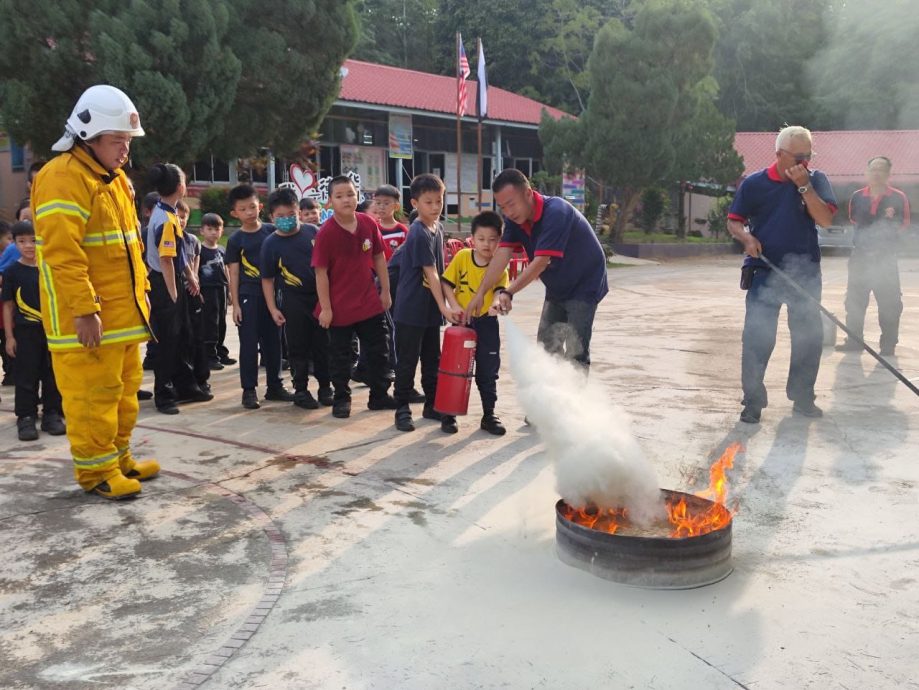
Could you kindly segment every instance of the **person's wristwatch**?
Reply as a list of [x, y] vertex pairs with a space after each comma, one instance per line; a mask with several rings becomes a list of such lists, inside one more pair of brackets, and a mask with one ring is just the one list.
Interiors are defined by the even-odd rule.
[[810, 184], [806, 184], [798, 187], [797, 191], [802, 195], [806, 193], [811, 189], [811, 185]]

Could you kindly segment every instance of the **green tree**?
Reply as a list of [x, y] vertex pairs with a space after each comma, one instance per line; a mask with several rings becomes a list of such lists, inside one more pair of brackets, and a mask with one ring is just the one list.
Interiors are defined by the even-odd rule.
[[[82, 90], [93, 82], [97, 67], [90, 58], [94, 48], [90, 26], [90, 16], [81, 0], [0, 0], [0, 35], [7, 37], [5, 49], [0, 52], [0, 117], [5, 128], [20, 143], [30, 143], [39, 155], [43, 155], [61, 134], [65, 120]], [[95, 4], [101, 12], [112, 12], [115, 7], [114, 1], [101, 1]]]
[[125, 90], [138, 107], [147, 136], [135, 149], [140, 160], [156, 158], [188, 163], [211, 151], [226, 158], [248, 155], [265, 146], [283, 154], [295, 149], [302, 137], [315, 129], [338, 93], [341, 63], [356, 41], [357, 26], [353, 0], [316, 3], [274, 0], [257, 5], [241, 0], [135, 0], [129, 3], [99, 0], [88, 5], [70, 0], [0, 0], [0, 35], [15, 37], [16, 48], [0, 51], [0, 117], [17, 142], [28, 143], [42, 156], [62, 131], [63, 124], [80, 93], [93, 83], [109, 83]]
[[648, 187], [641, 193], [641, 208], [640, 219], [642, 228], [649, 234], [653, 232], [656, 228], [667, 207], [667, 197], [663, 190], [657, 187]]
[[846, 1], [838, 0], [830, 25], [828, 41], [810, 64], [808, 73], [821, 102], [835, 116], [834, 129], [919, 129], [919, 41], [919, 13], [913, 0], [888, 0], [884, 2]]
[[[826, 21], [834, 0], [711, 0], [711, 9], [719, 19], [719, 38], [716, 45], [714, 76], [719, 84], [718, 105], [721, 112], [734, 121], [739, 131], [778, 131], [785, 123], [806, 125], [815, 128], [824, 128], [833, 124], [830, 114], [820, 107], [808, 77], [807, 66], [826, 41]], [[843, 88], [848, 88], [851, 74], [844, 74], [838, 84]], [[847, 52], [855, 43], [849, 38], [842, 44]]]
[[320, 2], [304, 2], [300, 0], [271, 0], [255, 3], [245, 0], [226, 0], [232, 14], [227, 43], [244, 63], [232, 108], [223, 133], [213, 147], [214, 153], [226, 158], [251, 155], [261, 147], [267, 147], [279, 154], [287, 154], [297, 150], [303, 137], [316, 130], [339, 93], [341, 65], [354, 46], [358, 36], [358, 23], [354, 0], [327, 0]]
[[[716, 37], [715, 21], [702, 5], [692, 0], [650, 0], [639, 8], [631, 29], [618, 19], [610, 20], [598, 33], [589, 62], [591, 92], [585, 113], [577, 120], [552, 121], [545, 113], [539, 132], [548, 158], [555, 159], [551, 165], [558, 166], [561, 155], [566, 163], [586, 169], [591, 176], [618, 191], [619, 208], [612, 239], [620, 242], [627, 220], [631, 217], [645, 188], [675, 180], [680, 173], [697, 172], [700, 176], [725, 174], [725, 169], [710, 170], [711, 160], [731, 160], [732, 140], [721, 131], [731, 125], [710, 106], [716, 86], [711, 78], [712, 52]], [[700, 164], [689, 163], [699, 148], [687, 142], [688, 137], [701, 135], [718, 150], [709, 152]], [[739, 175], [737, 156], [733, 153], [733, 164], [725, 168]]]
[[360, 36], [353, 57], [357, 59], [429, 72], [435, 62], [439, 62], [443, 49], [436, 43], [435, 28], [438, 12], [439, 0], [361, 0], [357, 6], [360, 22]]
[[241, 72], [241, 62], [226, 44], [229, 16], [226, 5], [205, 0], [163, 0], [159, 2], [135, 2], [126, 4], [113, 13], [97, 9], [89, 15], [96, 80], [118, 86], [131, 96], [141, 115], [146, 136], [135, 143], [135, 162], [156, 158], [186, 164], [195, 160], [221, 133], [232, 106]]
[[[539, 80], [534, 78], [534, 73], [540, 69], [538, 46], [543, 45], [549, 37], [543, 18], [551, 10], [552, 0], [532, 0], [527, 3], [502, 2], [496, 3], [489, 0], [441, 0], [436, 27], [438, 44], [443, 46], [438, 66], [443, 74], [455, 74], [454, 34], [459, 30], [467, 41], [482, 38], [489, 66], [489, 83], [528, 96], [539, 97]], [[472, 43], [468, 43], [467, 52], [470, 56], [471, 67], [475, 70], [475, 63], [469, 49]]]
[[611, 17], [624, 17], [629, 13], [627, 0], [532, 0], [526, 3], [495, 3], [490, 0], [441, 0], [436, 23], [437, 45], [442, 47], [437, 64], [443, 74], [453, 74], [455, 70], [453, 36], [458, 29], [468, 41], [482, 37], [489, 65], [489, 83], [541, 101], [573, 113], [580, 113], [586, 105], [590, 85], [586, 69], [597, 27]]
[[729, 196], [723, 196], [717, 198], [715, 202], [712, 206], [707, 216], [709, 230], [715, 238], [720, 238], [722, 235], [727, 236], [727, 222], [730, 207], [733, 201], [733, 197]]

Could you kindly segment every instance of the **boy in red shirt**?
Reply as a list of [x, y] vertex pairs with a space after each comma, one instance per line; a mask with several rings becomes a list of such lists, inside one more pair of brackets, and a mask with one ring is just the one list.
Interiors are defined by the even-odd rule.
[[401, 207], [401, 196], [399, 191], [396, 187], [387, 184], [377, 188], [374, 194], [374, 213], [379, 221], [387, 263], [397, 248], [403, 244], [408, 234], [408, 227], [395, 219], [395, 214]]
[[[368, 408], [372, 410], [395, 409], [395, 400], [388, 394], [389, 382], [387, 375], [388, 346], [384, 312], [391, 307], [390, 287], [382, 239], [376, 221], [367, 214], [356, 212], [358, 201], [357, 190], [350, 178], [338, 175], [329, 182], [329, 193], [333, 214], [322, 226], [316, 238], [312, 258], [319, 301], [315, 311], [321, 326], [330, 330], [329, 361], [331, 381], [334, 389], [333, 416], [340, 418], [349, 418], [351, 409], [351, 391], [349, 386], [352, 354], [351, 339], [355, 333], [368, 356], [367, 384], [370, 388]], [[373, 280], [375, 272], [380, 282], [379, 292]]]

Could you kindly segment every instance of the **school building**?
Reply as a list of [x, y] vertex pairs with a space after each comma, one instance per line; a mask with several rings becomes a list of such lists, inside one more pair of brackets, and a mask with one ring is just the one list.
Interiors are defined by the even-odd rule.
[[21, 201], [27, 196], [27, 171], [32, 162], [31, 153], [28, 148], [17, 145], [5, 132], [0, 131], [0, 219], [11, 223], [14, 219], [13, 214]]
[[[192, 196], [213, 184], [234, 184], [242, 178], [266, 189], [288, 181], [304, 190], [322, 179], [352, 171], [359, 174], [363, 190], [371, 190], [386, 182], [401, 189], [406, 200], [412, 176], [429, 171], [445, 179], [447, 212], [455, 215], [458, 203], [463, 216], [476, 213], [478, 179], [477, 158], [476, 81], [467, 81], [468, 116], [463, 119], [461, 162], [461, 198], [458, 198], [456, 117], [457, 83], [455, 78], [348, 59], [343, 66], [341, 92], [321, 126], [317, 140], [304, 145], [309, 167], [295, 171], [292, 179], [289, 163], [265, 151], [261, 160], [226, 162], [213, 157], [194, 164], [189, 183]], [[557, 118], [567, 114], [534, 100], [496, 87], [488, 86], [488, 114], [483, 124], [482, 203], [487, 209], [493, 205], [489, 182], [504, 167], [516, 167], [529, 176], [543, 169], [538, 127], [543, 109]]]

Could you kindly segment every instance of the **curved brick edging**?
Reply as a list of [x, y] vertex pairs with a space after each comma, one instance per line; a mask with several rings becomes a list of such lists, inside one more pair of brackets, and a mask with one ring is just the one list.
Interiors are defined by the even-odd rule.
[[[191, 671], [185, 674], [176, 686], [177, 690], [187, 690], [201, 687], [240, 650], [258, 630], [279, 599], [287, 579], [288, 552], [285, 538], [268, 514], [250, 500], [218, 484], [199, 480], [187, 474], [162, 469], [159, 475], [172, 477], [188, 482], [197, 487], [203, 487], [231, 501], [259, 525], [269, 541], [271, 550], [268, 584], [260, 599], [243, 622], [220, 647], [205, 657], [203, 661]], [[72, 459], [37, 457], [29, 460], [43, 460], [71, 465]], [[26, 458], [16, 458], [21, 461]]]
[[236, 654], [258, 630], [279, 599], [287, 578], [288, 553], [286, 542], [283, 535], [267, 513], [249, 499], [222, 486], [208, 482], [200, 483], [191, 476], [176, 472], [161, 471], [161, 474], [190, 481], [200, 486], [204, 486], [239, 506], [245, 513], [259, 525], [269, 540], [271, 551], [268, 584], [262, 596], [245, 620], [218, 649], [207, 655], [201, 663], [185, 675], [175, 687], [179, 690], [187, 690], [202, 686]]

